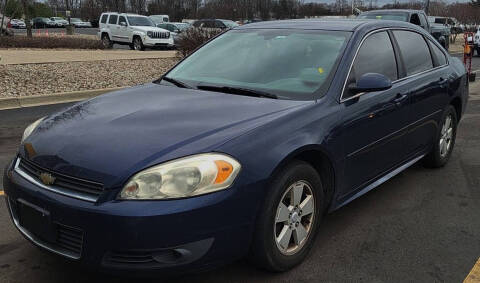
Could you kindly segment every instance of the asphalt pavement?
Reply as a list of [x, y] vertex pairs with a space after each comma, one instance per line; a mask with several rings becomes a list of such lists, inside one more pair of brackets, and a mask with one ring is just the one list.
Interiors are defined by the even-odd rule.
[[[379, 187], [325, 218], [310, 255], [303, 264], [286, 273], [271, 273], [256, 269], [244, 261], [235, 262], [214, 271], [164, 280], [175, 282], [307, 282], [462, 282], [480, 256], [480, 83], [471, 84], [471, 97], [466, 114], [459, 125], [456, 145], [449, 163], [442, 169], [428, 169], [416, 164]], [[134, 280], [89, 272], [70, 262], [38, 249], [23, 238], [11, 223], [4, 201], [0, 201], [0, 282], [129, 282]], [[0, 168], [4, 167], [15, 154], [24, 128], [38, 118], [68, 106], [64, 104], [0, 111]], [[154, 279], [142, 279], [137, 282], [160, 282]]]

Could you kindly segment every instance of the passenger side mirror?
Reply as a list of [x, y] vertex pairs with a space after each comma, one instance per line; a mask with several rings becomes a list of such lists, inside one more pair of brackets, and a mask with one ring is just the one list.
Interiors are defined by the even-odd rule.
[[125, 27], [127, 26], [126, 22], [120, 22], [120, 26]]
[[370, 92], [377, 91], [386, 90], [392, 87], [392, 83], [390, 79], [384, 75], [377, 73], [366, 73], [359, 78], [356, 83], [349, 86], [349, 91], [354, 94], [365, 92]]

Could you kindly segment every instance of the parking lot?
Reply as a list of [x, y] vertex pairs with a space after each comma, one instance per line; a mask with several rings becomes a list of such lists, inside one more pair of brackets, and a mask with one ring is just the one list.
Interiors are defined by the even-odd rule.
[[[462, 282], [480, 256], [480, 209], [480, 119], [480, 82], [471, 84], [468, 109], [458, 129], [456, 145], [451, 159], [446, 167], [434, 170], [425, 168], [418, 163], [381, 186], [326, 217], [313, 249], [305, 262], [289, 272], [278, 274], [269, 273], [254, 268], [244, 261], [236, 262], [214, 271], [170, 279], [175, 282], [247, 282], [282, 281], [375, 282]], [[103, 275], [83, 270], [80, 266], [38, 249], [24, 239], [11, 223], [4, 202], [0, 200], [0, 282], [127, 282], [131, 280], [110, 275]], [[0, 111], [0, 169], [15, 155], [24, 128], [38, 118], [67, 106], [62, 104]], [[474, 58], [472, 70], [480, 69], [480, 58]], [[159, 280], [144, 279], [155, 283]]]

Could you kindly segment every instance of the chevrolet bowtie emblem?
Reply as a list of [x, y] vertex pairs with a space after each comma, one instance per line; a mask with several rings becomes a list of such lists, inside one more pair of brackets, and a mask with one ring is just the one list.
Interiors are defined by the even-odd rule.
[[48, 185], [52, 185], [55, 181], [56, 178], [51, 175], [52, 174], [46, 173], [44, 172], [39, 175], [39, 177], [43, 184]]

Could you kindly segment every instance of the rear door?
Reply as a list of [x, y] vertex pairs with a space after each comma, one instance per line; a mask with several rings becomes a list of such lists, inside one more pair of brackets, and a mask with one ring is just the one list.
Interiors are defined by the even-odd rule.
[[402, 67], [405, 72], [405, 76], [398, 84], [399, 89], [408, 93], [411, 112], [410, 111], [409, 120], [410, 127], [407, 140], [406, 147], [410, 155], [414, 155], [427, 149], [432, 143], [437, 131], [438, 125], [443, 109], [448, 102], [447, 87], [450, 79], [448, 69], [448, 63], [444, 52], [432, 41], [425, 39], [423, 35], [414, 31], [406, 30], [394, 30], [393, 34], [399, 47], [399, 52], [402, 59]]
[[365, 93], [356, 95], [348, 93], [348, 85], [353, 83], [362, 75], [366, 73], [379, 73], [385, 75], [393, 82], [398, 80], [399, 74], [396, 55], [388, 31], [381, 31], [369, 35], [364, 41], [357, 54], [350, 73], [342, 99], [345, 115], [343, 123], [342, 139], [344, 143], [345, 155], [345, 182], [346, 186], [343, 191], [345, 197], [363, 187], [372, 180], [393, 168], [403, 159], [405, 152], [404, 147], [405, 141], [404, 137], [408, 128], [408, 108], [406, 104], [407, 100], [405, 94], [398, 90], [395, 82], [389, 90]]

